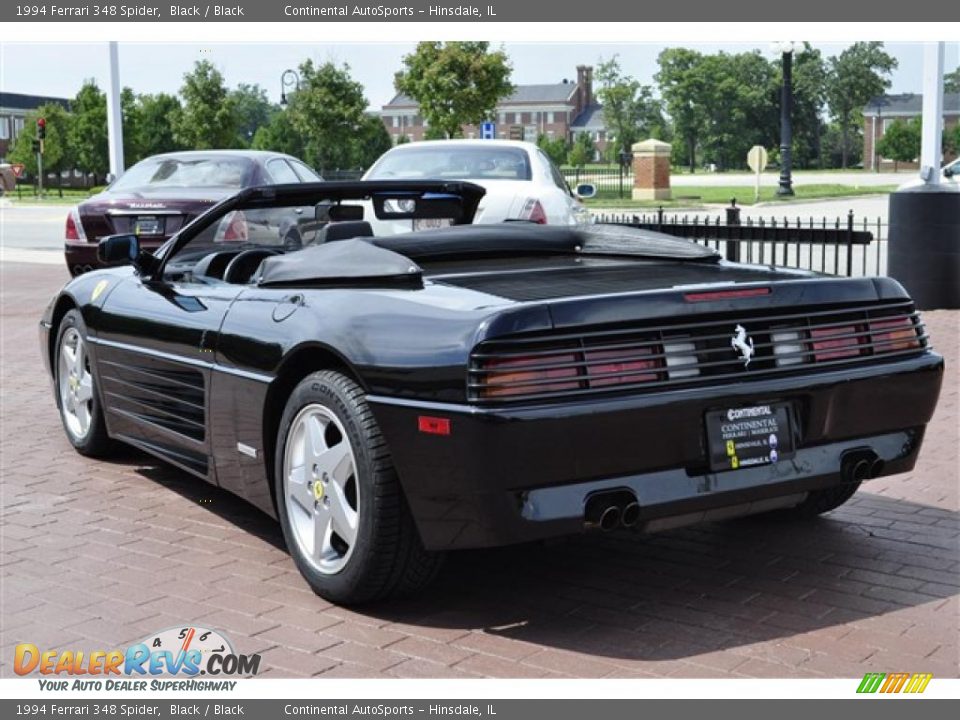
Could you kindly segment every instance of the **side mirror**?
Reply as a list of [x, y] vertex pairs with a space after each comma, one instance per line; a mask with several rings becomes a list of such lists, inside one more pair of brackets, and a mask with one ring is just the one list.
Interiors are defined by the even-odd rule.
[[594, 197], [597, 192], [596, 186], [589, 183], [583, 183], [576, 186], [576, 192], [575, 190], [577, 196], [582, 199], [588, 199]]
[[108, 265], [120, 265], [132, 263], [140, 253], [139, 242], [137, 236], [132, 234], [120, 234], [106, 237], [99, 241], [97, 251], [98, 260], [102, 263]]
[[105, 179], [106, 184], [109, 185], [113, 183], [117, 178], [117, 176], [113, 173], [111, 172], [106, 174]]
[[98, 260], [103, 264], [109, 266], [132, 264], [139, 274], [148, 276], [156, 269], [159, 264], [155, 256], [148, 252], [141, 250], [137, 236], [133, 234], [120, 234], [106, 237], [99, 241], [97, 249]]

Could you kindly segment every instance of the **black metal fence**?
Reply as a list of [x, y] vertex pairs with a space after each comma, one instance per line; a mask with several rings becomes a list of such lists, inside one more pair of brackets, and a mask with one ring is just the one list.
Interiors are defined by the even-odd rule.
[[740, 217], [740, 208], [731, 205], [723, 216], [666, 214], [662, 208], [647, 214], [618, 213], [596, 214], [597, 222], [619, 223], [687, 238], [718, 250], [729, 260], [811, 270], [828, 274], [850, 276], [878, 276], [886, 274], [887, 244], [887, 226], [879, 219], [855, 218], [852, 211], [844, 218], [812, 218]]
[[609, 167], [598, 168], [587, 167], [583, 168], [562, 168], [561, 173], [568, 184], [574, 188], [581, 183], [589, 183], [594, 185], [599, 193], [610, 194], [615, 194], [622, 198], [630, 196], [633, 185], [633, 176], [631, 168]]

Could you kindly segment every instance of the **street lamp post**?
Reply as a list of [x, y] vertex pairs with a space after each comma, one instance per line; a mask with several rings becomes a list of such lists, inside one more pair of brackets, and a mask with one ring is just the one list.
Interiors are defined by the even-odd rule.
[[295, 91], [299, 90], [299, 86], [300, 78], [296, 71], [288, 69], [281, 74], [281, 94], [280, 105], [285, 107], [288, 103], [287, 94], [287, 88], [293, 89]]
[[792, 185], [792, 125], [791, 121], [792, 97], [792, 63], [794, 53], [802, 51], [804, 47], [803, 43], [788, 41], [775, 43], [774, 48], [782, 54], [782, 60], [783, 80], [781, 89], [780, 140], [780, 163], [781, 169], [777, 196], [791, 196], [795, 195]]

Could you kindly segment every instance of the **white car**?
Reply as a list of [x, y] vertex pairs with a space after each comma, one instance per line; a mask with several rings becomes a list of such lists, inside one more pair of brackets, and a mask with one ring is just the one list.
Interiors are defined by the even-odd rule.
[[[527, 221], [542, 224], [574, 225], [591, 223], [591, 215], [579, 200], [595, 195], [595, 186], [585, 184], [572, 191], [557, 168], [545, 153], [533, 143], [502, 140], [434, 140], [399, 145], [384, 153], [364, 175], [363, 180], [412, 179], [436, 179], [465, 180], [482, 186], [487, 191], [472, 222], [489, 224], [513, 220]], [[364, 215], [370, 221], [377, 236], [393, 234], [447, 225], [449, 220], [377, 220], [370, 211]]]

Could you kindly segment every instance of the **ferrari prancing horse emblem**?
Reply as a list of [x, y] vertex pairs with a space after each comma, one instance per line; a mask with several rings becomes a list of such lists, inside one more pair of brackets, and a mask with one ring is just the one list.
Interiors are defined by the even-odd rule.
[[738, 324], [735, 328], [735, 333], [731, 341], [731, 347], [740, 353], [740, 359], [744, 361], [744, 368], [748, 367], [751, 359], [755, 352], [753, 339], [748, 336], [746, 330], [743, 326]]

